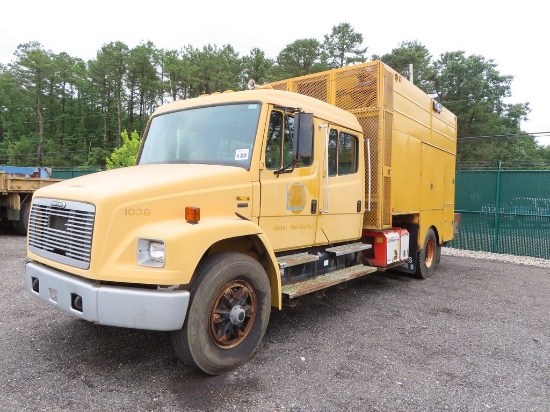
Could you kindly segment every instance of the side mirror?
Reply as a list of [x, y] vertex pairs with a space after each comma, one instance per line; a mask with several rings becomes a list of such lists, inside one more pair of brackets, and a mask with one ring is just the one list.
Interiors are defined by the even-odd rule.
[[296, 160], [308, 159], [308, 165], [311, 164], [312, 150], [314, 132], [313, 115], [312, 113], [297, 113], [294, 117], [294, 128], [293, 151]]

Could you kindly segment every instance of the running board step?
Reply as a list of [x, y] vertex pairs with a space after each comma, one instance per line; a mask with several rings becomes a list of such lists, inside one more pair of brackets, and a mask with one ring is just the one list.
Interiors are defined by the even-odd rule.
[[301, 264], [320, 260], [319, 259], [319, 256], [310, 254], [306, 252], [305, 253], [301, 253], [290, 255], [282, 256], [277, 258], [277, 261], [280, 268], [283, 269], [287, 267], [294, 266]]
[[377, 268], [360, 264], [358, 265], [352, 266], [323, 275], [296, 283], [288, 285], [282, 287], [282, 294], [290, 299], [321, 290], [358, 277], [377, 271]]
[[337, 256], [341, 256], [342, 255], [356, 252], [372, 248], [372, 245], [359, 242], [356, 243], [348, 244], [336, 247], [326, 248], [326, 251], [333, 253]]

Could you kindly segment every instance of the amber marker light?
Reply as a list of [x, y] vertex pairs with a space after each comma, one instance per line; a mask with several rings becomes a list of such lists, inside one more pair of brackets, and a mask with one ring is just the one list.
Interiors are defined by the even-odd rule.
[[185, 207], [185, 218], [188, 223], [195, 224], [199, 222], [200, 220], [200, 208], [196, 207]]

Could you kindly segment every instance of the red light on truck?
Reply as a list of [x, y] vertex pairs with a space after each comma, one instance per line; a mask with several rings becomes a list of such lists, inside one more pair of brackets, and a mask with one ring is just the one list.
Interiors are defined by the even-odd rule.
[[186, 207], [185, 210], [185, 218], [188, 223], [197, 224], [200, 220], [200, 208], [196, 207]]

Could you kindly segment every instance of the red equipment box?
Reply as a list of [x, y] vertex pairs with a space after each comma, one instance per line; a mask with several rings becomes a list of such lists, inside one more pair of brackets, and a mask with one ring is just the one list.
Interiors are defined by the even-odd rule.
[[363, 230], [363, 242], [372, 244], [372, 249], [368, 250], [364, 255], [372, 266], [385, 267], [392, 264], [401, 262], [408, 259], [409, 243], [409, 233], [406, 229], [396, 228], [378, 231], [368, 230]]

